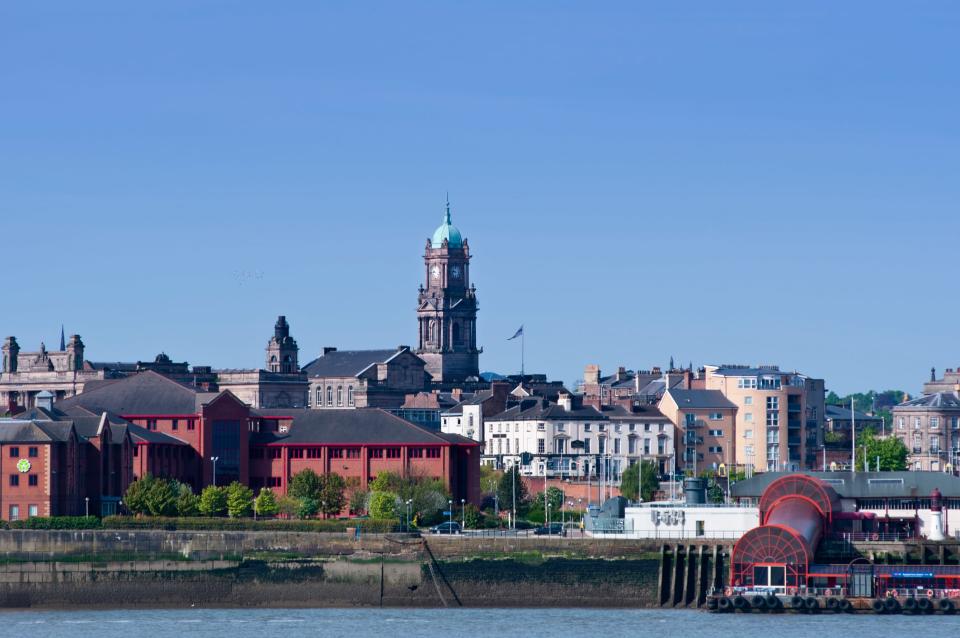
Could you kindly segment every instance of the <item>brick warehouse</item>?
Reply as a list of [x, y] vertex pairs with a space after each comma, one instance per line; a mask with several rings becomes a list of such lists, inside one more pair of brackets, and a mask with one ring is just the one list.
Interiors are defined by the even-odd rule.
[[[304, 409], [253, 409], [228, 392], [201, 392], [152, 371], [105, 383], [80, 395], [37, 408], [0, 422], [0, 472], [6, 475], [0, 488], [3, 519], [45, 515], [81, 514], [89, 504], [91, 513], [111, 514], [131, 481], [147, 473], [181, 480], [197, 490], [214, 483], [222, 485], [237, 480], [255, 489], [268, 486], [283, 494], [292, 475], [308, 467], [319, 473], [334, 472], [365, 487], [379, 472], [392, 471], [402, 475], [441, 479], [454, 498], [479, 502], [479, 444], [458, 435], [435, 433], [376, 408], [329, 412]], [[16, 465], [25, 458], [33, 471], [21, 471]]]

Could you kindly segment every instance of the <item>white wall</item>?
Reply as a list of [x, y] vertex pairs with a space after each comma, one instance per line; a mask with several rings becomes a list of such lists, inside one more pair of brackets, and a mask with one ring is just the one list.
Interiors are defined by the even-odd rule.
[[[759, 513], [757, 507], [699, 506], [686, 506], [682, 504], [657, 503], [625, 508], [624, 533], [610, 534], [592, 532], [591, 536], [602, 537], [672, 539], [723, 538], [734, 540], [759, 524]], [[698, 522], [702, 523], [702, 529], [698, 529]]]

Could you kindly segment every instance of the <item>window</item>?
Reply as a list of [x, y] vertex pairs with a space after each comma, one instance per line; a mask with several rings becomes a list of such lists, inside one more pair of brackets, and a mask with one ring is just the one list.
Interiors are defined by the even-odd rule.
[[938, 453], [940, 448], [940, 437], [936, 435], [930, 436], [930, 453], [934, 454]]
[[745, 396], [744, 399], [744, 405], [752, 405], [753, 403], [753, 397], [751, 396]]
[[937, 417], [930, 417], [929, 420], [930, 429], [938, 429], [939, 427], [939, 418]]
[[28, 486], [32, 486], [33, 487], [38, 486], [38, 475], [34, 474], [30, 474], [28, 477]]
[[386, 459], [397, 459], [401, 458], [401, 449], [397, 447], [393, 447], [389, 448], [386, 448]]
[[635, 424], [629, 424], [629, 430], [630, 432], [634, 432], [635, 430]]
[[278, 447], [274, 448], [269, 448], [269, 459], [278, 459], [282, 458], [282, 449]]
[[370, 458], [384, 458], [384, 450], [381, 448], [374, 448], [370, 450]]
[[905, 421], [904, 417], [898, 417], [898, 428], [901, 430], [905, 429]]
[[19, 447], [12, 447], [10, 448], [9, 449], [9, 456], [12, 458], [17, 458], [20, 456]]
[[343, 386], [338, 386], [337, 389], [337, 406], [340, 407], [343, 405]]
[[269, 476], [266, 480], [267, 486], [272, 488], [275, 487], [280, 487], [281, 483], [280, 477]]
[[747, 422], [753, 422], [753, 413], [749, 412], [748, 412], [744, 414], [744, 421]]
[[300, 459], [304, 457], [304, 448], [290, 448], [290, 458]]
[[9, 505], [9, 520], [14, 521], [19, 520], [19, 505]]
[[150, 430], [156, 431], [157, 429], [157, 420], [153, 419], [148, 419], [147, 422], [147, 429]]
[[328, 385], [326, 388], [326, 405], [332, 407], [333, 405], [333, 387]]
[[716, 429], [708, 430], [708, 434], [711, 436], [718, 437], [722, 437], [723, 435], [723, 430]]
[[708, 448], [710, 453], [718, 453], [718, 454], [723, 452], [723, 450], [722, 446], [711, 446]]
[[179, 428], [179, 420], [174, 418], [171, 422], [171, 429], [176, 432]]
[[628, 439], [628, 454], [632, 455], [636, 453], [636, 437], [632, 437]]
[[541, 432], [545, 430], [545, 424], [543, 423], [538, 423], [537, 427], [537, 431], [541, 431]]
[[[555, 439], [555, 450], [557, 454], [566, 454], [566, 439]], [[509, 440], [508, 443], [508, 447], [507, 451], [509, 454]]]
[[537, 453], [540, 454], [544, 454], [545, 452], [545, 441], [542, 437], [537, 440]]
[[951, 427], [952, 429], [956, 429], [960, 428], [960, 417], [955, 416], [951, 416], [950, 419]]
[[315, 405], [320, 408], [323, 404], [323, 392], [322, 388], [316, 388], [316, 396]]
[[423, 448], [411, 448], [409, 451], [409, 458], [423, 458], [423, 454], [424, 452]]
[[28, 505], [28, 517], [36, 517], [39, 515], [38, 506], [34, 504], [30, 504], [32, 505]]
[[187, 422], [187, 431], [191, 431], [195, 430], [195, 420], [193, 419], [188, 419]]
[[914, 422], [914, 429], [920, 429], [921, 427], [921, 418], [919, 417], [915, 417]]
[[347, 389], [347, 400], [348, 406], [353, 407], [355, 404], [354, 393], [354, 389], [351, 384]]
[[598, 438], [598, 453], [600, 454], [604, 454], [605, 452], [605, 444], [606, 440], [603, 438]]
[[346, 458], [351, 459], [357, 459], [361, 458], [361, 452], [360, 448], [347, 448], [346, 451]]
[[585, 423], [587, 424], [584, 424], [584, 431], [586, 432], [590, 432], [592, 427], [593, 426], [589, 423]]
[[646, 454], [650, 454], [650, 440], [648, 439], [644, 439], [644, 449], [643, 453]]
[[743, 389], [755, 389], [757, 386], [757, 378], [739, 378], [737, 387]]
[[584, 446], [583, 449], [584, 454], [590, 454], [590, 439], [586, 438], [583, 441]]
[[560, 432], [564, 432], [565, 430], [565, 424], [563, 423], [558, 423], [556, 426], [556, 430]]
[[771, 397], [767, 397], [766, 404], [768, 410], [779, 410], [779, 397], [773, 396]]
[[644, 425], [644, 432], [650, 432], [651, 424], [647, 423], [645, 424]]
[[28, 456], [32, 458], [34, 458], [38, 457], [38, 447], [32, 446], [28, 448]]
[[747, 445], [744, 447], [745, 455], [749, 457], [750, 457], [754, 455], [754, 446], [752, 445]]
[[744, 438], [747, 439], [752, 439], [752, 429], [746, 429], [748, 430], [744, 430]]
[[322, 449], [317, 447], [306, 448], [306, 457], [309, 459], [320, 459], [322, 455]]
[[779, 397], [767, 397], [766, 404], [767, 409], [766, 418], [766, 426], [775, 427], [779, 426]]
[[613, 440], [614, 442], [614, 454], [620, 454], [621, 452], [621, 439], [618, 437]]
[[329, 452], [330, 458], [339, 459], [343, 458], [344, 449], [340, 448], [331, 448]]
[[709, 416], [710, 420], [714, 420], [714, 421], [723, 419], [723, 414], [719, 412], [714, 412], [709, 414], [711, 415]]
[[441, 458], [441, 452], [440, 448], [436, 447], [426, 448], [426, 457], [436, 459]]
[[14, 487], [19, 486], [19, 475], [17, 474], [11, 474], [9, 477], [9, 483], [11, 487]]

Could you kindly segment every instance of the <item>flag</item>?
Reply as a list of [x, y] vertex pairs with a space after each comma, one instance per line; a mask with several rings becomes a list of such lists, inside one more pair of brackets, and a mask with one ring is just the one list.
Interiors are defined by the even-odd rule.
[[508, 340], [512, 340], [524, 335], [524, 329], [522, 324], [521, 326], [515, 333], [512, 337], [508, 338]]

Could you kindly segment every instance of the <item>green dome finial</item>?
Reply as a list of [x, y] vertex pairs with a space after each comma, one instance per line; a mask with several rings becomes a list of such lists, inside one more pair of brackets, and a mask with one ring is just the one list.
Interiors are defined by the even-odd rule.
[[463, 244], [460, 231], [452, 225], [449, 197], [449, 193], [447, 193], [446, 206], [446, 210], [443, 223], [435, 230], [431, 240], [431, 248], [442, 248], [444, 240], [446, 240], [450, 248], [461, 248]]

